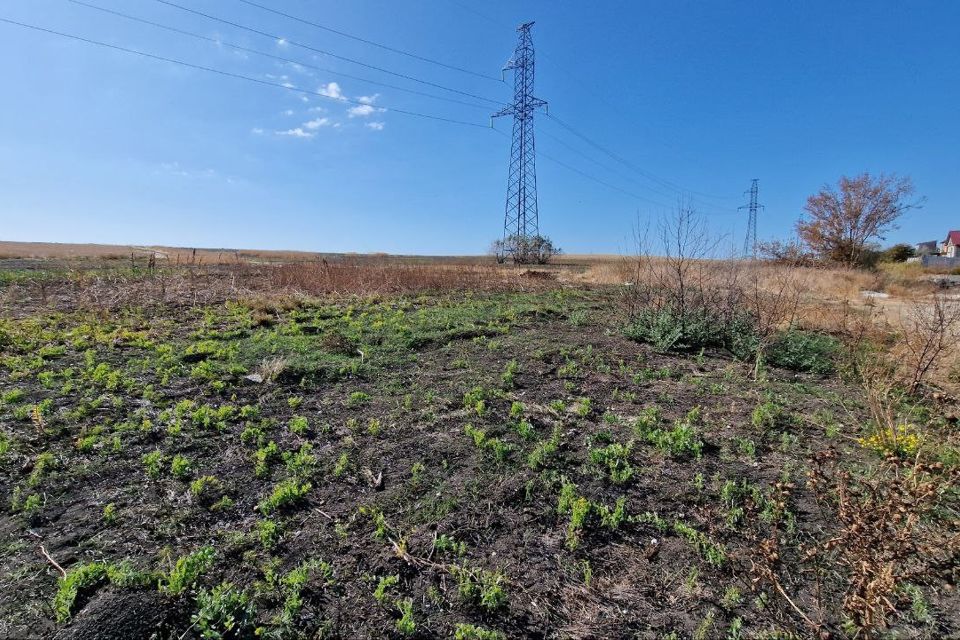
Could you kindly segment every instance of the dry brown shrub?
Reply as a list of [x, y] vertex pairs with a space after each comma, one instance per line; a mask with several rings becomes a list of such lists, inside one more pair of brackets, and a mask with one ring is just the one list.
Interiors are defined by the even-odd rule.
[[867, 476], [855, 476], [839, 466], [836, 451], [825, 451], [811, 459], [808, 485], [823, 507], [831, 513], [837, 527], [827, 533], [825, 539], [808, 550], [807, 558], [824, 566], [840, 566], [845, 574], [845, 587], [842, 603], [843, 612], [859, 627], [864, 637], [872, 637], [887, 625], [888, 616], [896, 610], [893, 597], [897, 586], [910, 581], [921, 581], [955, 569], [960, 551], [960, 537], [936, 515], [956, 484], [957, 470], [944, 470], [942, 465], [889, 457]]
[[282, 356], [268, 358], [263, 360], [257, 368], [257, 374], [260, 375], [264, 382], [273, 382], [285, 371], [289, 363], [288, 359]]
[[915, 393], [930, 374], [943, 364], [946, 356], [957, 350], [957, 342], [960, 337], [960, 300], [950, 298], [942, 293], [925, 298], [912, 299], [899, 318], [900, 337], [892, 352], [893, 359], [900, 364], [900, 371], [909, 392]]
[[550, 286], [551, 278], [532, 278], [515, 269], [495, 265], [428, 263], [414, 263], [322, 260], [318, 262], [286, 264], [268, 268], [266, 274], [271, 284], [278, 288], [300, 291], [311, 294], [332, 293], [364, 294], [467, 290], [529, 290]]
[[53, 272], [47, 277], [18, 281], [3, 287], [4, 312], [28, 314], [41, 307], [106, 311], [124, 307], [162, 305], [191, 306], [241, 301], [257, 310], [264, 322], [270, 322], [269, 316], [301, 304], [304, 297], [327, 294], [368, 296], [386, 294], [466, 291], [540, 291], [564, 286], [551, 272], [537, 270], [530, 274], [513, 267], [501, 267], [489, 262], [460, 261], [456, 259], [400, 259], [359, 256], [355, 258], [276, 264], [207, 264], [193, 263], [134, 271], [98, 267], [80, 268], [73, 262], [70, 271]]

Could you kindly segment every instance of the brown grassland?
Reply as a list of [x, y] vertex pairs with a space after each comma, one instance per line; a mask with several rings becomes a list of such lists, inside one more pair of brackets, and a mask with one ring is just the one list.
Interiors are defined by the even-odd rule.
[[693, 638], [960, 638], [958, 476], [960, 472], [959, 303], [948, 279], [898, 264], [867, 272], [674, 257], [564, 256], [546, 267], [518, 268], [484, 258], [436, 258], [0, 243], [0, 638]]

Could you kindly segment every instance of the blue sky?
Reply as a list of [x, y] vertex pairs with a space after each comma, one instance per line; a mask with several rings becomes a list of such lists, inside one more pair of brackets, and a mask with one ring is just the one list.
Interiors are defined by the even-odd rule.
[[[84, 0], [94, 4], [328, 70], [296, 66], [131, 22], [62, 0], [8, 0], [0, 9], [2, 17], [332, 96], [328, 99], [206, 73], [0, 23], [0, 72], [5, 80], [0, 107], [0, 239], [433, 254], [482, 253], [501, 231], [510, 139], [485, 129], [496, 106], [298, 48], [293, 41], [496, 101], [510, 100], [511, 84], [453, 71], [276, 16], [236, 0], [180, 0], [176, 3], [286, 38], [286, 43], [227, 26], [150, 0]], [[536, 20], [537, 96], [549, 101], [551, 113], [659, 181], [653, 181], [592, 148], [548, 118], [537, 119], [537, 151], [626, 192], [610, 188], [543, 157], [538, 160], [541, 230], [571, 253], [627, 250], [631, 226], [675, 204], [681, 187], [708, 217], [712, 229], [741, 245], [746, 216], [736, 210], [752, 177], [761, 179], [760, 237], [788, 235], [808, 195], [844, 174], [892, 172], [911, 176], [927, 205], [908, 214], [889, 242], [935, 239], [960, 226], [960, 3], [950, 1], [644, 2], [633, 0], [591, 2], [434, 0], [260, 0], [276, 8], [370, 40], [495, 77], [515, 46], [517, 23]], [[455, 104], [339, 76], [330, 70], [482, 105]], [[469, 127], [404, 115], [394, 110], [415, 111], [482, 125]], [[504, 118], [495, 127], [510, 131]]]

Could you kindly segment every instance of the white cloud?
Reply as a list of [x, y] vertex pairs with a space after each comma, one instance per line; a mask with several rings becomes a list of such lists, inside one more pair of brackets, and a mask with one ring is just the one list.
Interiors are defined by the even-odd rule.
[[284, 38], [279, 38], [277, 41], [277, 45], [280, 47], [284, 47], [288, 46], [288, 41]]
[[382, 131], [385, 126], [384, 122], [373, 121], [375, 122], [369, 122], [364, 125], [373, 130], [378, 131]]
[[251, 129], [251, 133], [255, 135], [261, 135], [264, 133], [264, 129], [258, 127]]
[[291, 116], [295, 115], [295, 111], [291, 109], [288, 109], [283, 112], [283, 115], [287, 116]]
[[170, 162], [160, 163], [159, 168], [159, 172], [183, 178], [191, 179], [214, 178], [218, 175], [216, 171], [210, 168], [206, 169], [192, 169], [183, 167], [178, 161]]
[[295, 128], [284, 131], [275, 131], [276, 135], [283, 136], [287, 136], [291, 137], [309, 139], [307, 138], [312, 138], [316, 135], [314, 133], [306, 131], [300, 127]]
[[304, 123], [304, 127], [310, 130], [315, 130], [321, 127], [331, 125], [331, 121], [325, 117], [321, 117]]
[[294, 84], [288, 81], [282, 83], [283, 88], [291, 89], [296, 88]]
[[370, 105], [374, 104], [377, 99], [379, 98], [379, 94], [375, 94], [371, 96], [360, 96], [356, 99], [361, 103]]
[[362, 104], [364, 105], [355, 106], [348, 109], [348, 113], [349, 117], [366, 117], [378, 111], [376, 108], [368, 104]]
[[345, 100], [345, 97], [342, 92], [341, 88], [337, 82], [331, 82], [318, 88], [318, 93], [321, 95], [338, 100]]

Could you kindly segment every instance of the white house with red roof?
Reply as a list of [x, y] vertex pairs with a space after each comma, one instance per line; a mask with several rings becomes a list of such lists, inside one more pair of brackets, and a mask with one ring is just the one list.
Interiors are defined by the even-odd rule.
[[942, 243], [941, 248], [940, 255], [951, 258], [960, 258], [960, 230], [952, 230], [948, 232], [946, 240]]

